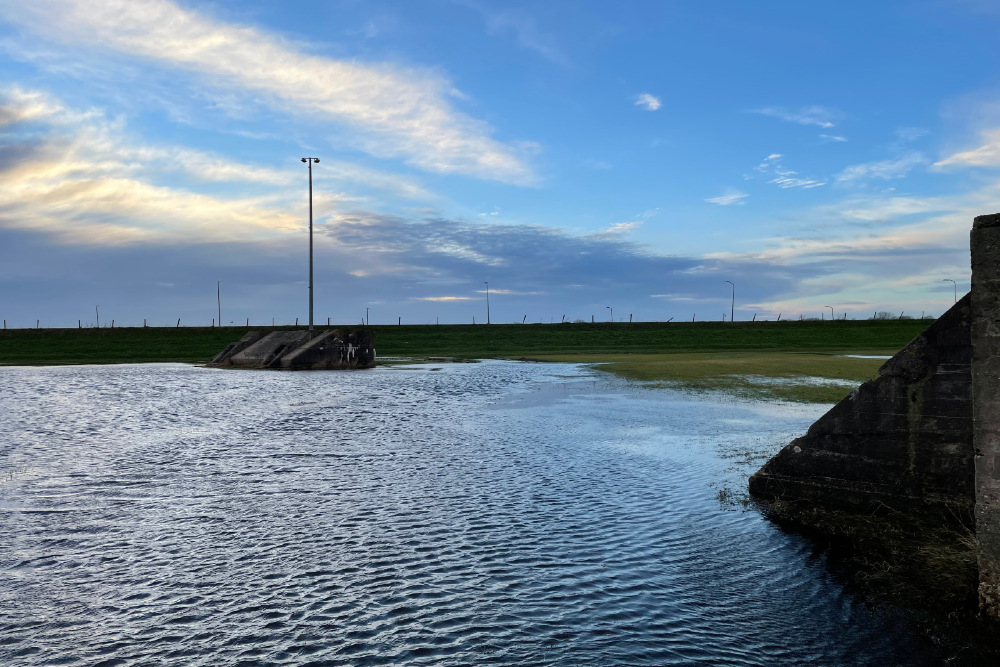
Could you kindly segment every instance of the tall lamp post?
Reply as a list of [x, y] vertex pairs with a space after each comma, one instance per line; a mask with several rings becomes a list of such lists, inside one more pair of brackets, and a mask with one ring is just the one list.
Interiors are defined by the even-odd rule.
[[831, 321], [834, 321], [835, 319], [834, 310], [832, 306], [827, 305], [823, 306], [831, 309]]
[[309, 176], [309, 329], [311, 332], [314, 328], [313, 321], [313, 306], [314, 300], [313, 277], [313, 206], [312, 183], [312, 165], [320, 162], [319, 158], [309, 157], [302, 157], [301, 161], [308, 164]]
[[100, 326], [99, 319], [99, 305], [97, 305], [96, 307], [95, 305], [95, 309], [97, 320], [97, 328], [101, 327]]
[[734, 321], [734, 314], [735, 292], [735, 285], [732, 281], [727, 280], [723, 281], [731, 284], [732, 288], [731, 307], [731, 322]]
[[217, 295], [218, 317], [219, 327], [223, 326], [222, 325], [221, 312], [221, 281], [217, 281]]
[[369, 314], [369, 307], [366, 307], [366, 311], [365, 322], [366, 326], [370, 325]]
[[488, 281], [484, 281], [486, 288], [486, 294], [487, 316], [487, 325], [491, 324], [490, 316], [490, 312], [489, 293]]
[[613, 323], [614, 322], [613, 315], [613, 308], [610, 306], [606, 306], [607, 309], [609, 309], [610, 313], [611, 322]]
[[950, 279], [944, 279], [941, 281], [945, 281], [952, 282], [953, 284], [954, 298], [954, 302], [957, 303], [957, 284], [954, 280]]

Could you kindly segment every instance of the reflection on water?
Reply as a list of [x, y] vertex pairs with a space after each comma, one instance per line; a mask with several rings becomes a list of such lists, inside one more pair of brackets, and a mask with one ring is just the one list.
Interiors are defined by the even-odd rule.
[[723, 487], [737, 488], [757, 452], [775, 450], [805, 428], [824, 408], [709, 401], [632, 385], [573, 366], [488, 362], [347, 373], [281, 373], [210, 370], [179, 365], [0, 369], [0, 665], [262, 664], [761, 665], [935, 665], [935, 656], [894, 617], [872, 612], [843, 592], [805, 541], [720, 501]]

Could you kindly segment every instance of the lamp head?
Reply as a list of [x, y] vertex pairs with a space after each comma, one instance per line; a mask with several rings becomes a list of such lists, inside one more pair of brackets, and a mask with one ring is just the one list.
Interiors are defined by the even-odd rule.
[[303, 157], [302, 159], [301, 157], [301, 162], [306, 163], [307, 161], [307, 159]]
[[313, 158], [314, 163], [318, 164], [320, 162], [319, 158]]

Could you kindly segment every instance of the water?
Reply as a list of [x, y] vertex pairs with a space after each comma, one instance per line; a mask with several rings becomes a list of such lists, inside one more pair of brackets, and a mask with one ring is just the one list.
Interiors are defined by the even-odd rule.
[[809, 544], [726, 500], [742, 491], [745, 474], [812, 422], [824, 409], [718, 401], [632, 385], [573, 366], [486, 362], [337, 373], [280, 373], [215, 370], [169, 365], [0, 369], [0, 665], [421, 665], [936, 665], [936, 655], [893, 613], [871, 611], [844, 591]]

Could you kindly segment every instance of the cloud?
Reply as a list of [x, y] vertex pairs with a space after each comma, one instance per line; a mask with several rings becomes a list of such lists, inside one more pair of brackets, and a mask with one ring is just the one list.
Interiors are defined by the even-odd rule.
[[834, 127], [843, 115], [839, 110], [821, 106], [810, 106], [806, 107], [763, 107], [752, 112], [803, 125], [813, 125], [826, 129]]
[[342, 123], [352, 129], [359, 148], [379, 157], [400, 158], [421, 169], [439, 173], [452, 173], [522, 185], [532, 184], [536, 178], [516, 148], [493, 139], [491, 127], [456, 110], [450, 100], [463, 98], [445, 78], [427, 71], [338, 60], [308, 54], [286, 40], [260, 29], [217, 21], [166, 0], [39, 0], [30, 4], [3, 0], [4, 16], [45, 37], [65, 43], [85, 45], [90, 51], [114, 50], [164, 67], [189, 71], [220, 87], [264, 101], [283, 112]]
[[768, 183], [776, 185], [780, 188], [785, 189], [793, 188], [810, 189], [825, 185], [827, 181], [819, 181], [814, 179], [798, 177], [798, 172], [785, 168], [780, 161], [783, 156], [774, 152], [767, 157], [753, 170], [768, 179]]
[[864, 180], [891, 180], [905, 177], [912, 169], [929, 161], [923, 154], [914, 152], [896, 159], [886, 160], [850, 166], [835, 176], [836, 183], [852, 183]]
[[660, 99], [648, 93], [642, 93], [637, 96], [634, 105], [648, 111], [654, 111], [659, 109], [662, 105]]
[[827, 142], [847, 142], [848, 140], [847, 138], [838, 135], [820, 134], [819, 137], [823, 140]]
[[630, 221], [613, 223], [608, 227], [600, 231], [589, 234], [588, 237], [602, 239], [607, 239], [612, 240], [623, 235], [630, 233], [640, 227], [647, 221], [654, 217], [659, 213], [659, 208], [645, 211], [637, 215], [635, 220]]
[[900, 127], [896, 129], [894, 133], [898, 140], [902, 142], [912, 142], [929, 133], [930, 132], [926, 128], [914, 127]]
[[[242, 163], [214, 154], [179, 146], [149, 145], [131, 140], [120, 121], [110, 121], [97, 109], [77, 113], [42, 91], [0, 90], [0, 117], [8, 119], [0, 164], [5, 186], [0, 192], [0, 227], [40, 230], [64, 243], [111, 245], [184, 241], [194, 243], [243, 238], [268, 238], [301, 230], [305, 205], [297, 188], [293, 196], [288, 184], [304, 180], [299, 163], [288, 169]], [[418, 186], [384, 173], [334, 161], [315, 168], [316, 182], [331, 185], [353, 182], [390, 190], [413, 199], [429, 195]], [[318, 219], [350, 197], [323, 187], [314, 195]], [[227, 182], [228, 197], [197, 191], [207, 183]]]
[[516, 11], [509, 10], [498, 13], [492, 13], [476, 6], [475, 8], [482, 13], [485, 18], [488, 30], [493, 34], [509, 32], [513, 34], [518, 44], [522, 47], [536, 52], [555, 64], [566, 66], [570, 64], [569, 58], [556, 46], [553, 39], [539, 29], [535, 20]]
[[472, 300], [472, 297], [462, 296], [428, 296], [426, 297], [414, 297], [415, 300], [437, 302], [443, 302], [466, 301]]
[[1000, 128], [982, 132], [980, 140], [983, 144], [976, 148], [956, 153], [933, 164], [938, 168], [952, 165], [963, 166], [1000, 166]]
[[723, 195], [712, 198], [705, 199], [706, 202], [716, 204], [722, 206], [737, 205], [741, 205], [745, 204], [745, 199], [750, 196], [750, 195], [733, 188], [727, 188]]

